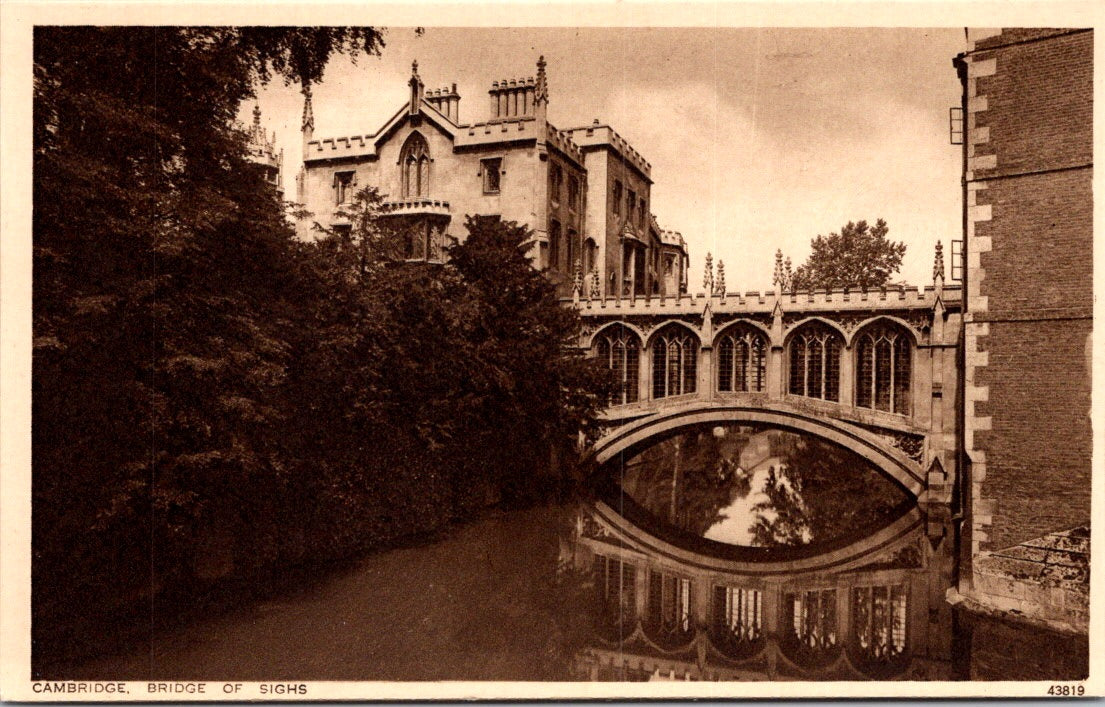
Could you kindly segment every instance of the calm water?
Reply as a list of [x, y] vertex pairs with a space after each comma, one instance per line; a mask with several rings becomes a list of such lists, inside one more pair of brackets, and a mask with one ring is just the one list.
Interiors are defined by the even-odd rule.
[[373, 554], [351, 567], [294, 592], [217, 615], [186, 628], [156, 634], [150, 645], [130, 653], [57, 668], [55, 677], [72, 679], [283, 680], [760, 680], [1017, 678], [1008, 666], [1007, 644], [1016, 643], [1018, 662], [1037, 661], [1036, 676], [1053, 674], [1055, 637], [976, 621], [973, 642], [967, 644], [944, 596], [953, 578], [952, 532], [944, 514], [918, 506], [904, 490], [859, 456], [813, 437], [788, 430], [742, 425], [689, 428], [636, 450], [598, 471], [596, 498], [576, 505], [496, 514], [404, 548]]
[[757, 547], [829, 546], [846, 538], [862, 537], [884, 526], [904, 511], [909, 499], [905, 491], [857, 454], [813, 437], [789, 431], [750, 426], [727, 425], [696, 429], [668, 438], [634, 455], [622, 464], [611, 464], [606, 473], [618, 480], [621, 490], [649, 513], [653, 520], [722, 544]]

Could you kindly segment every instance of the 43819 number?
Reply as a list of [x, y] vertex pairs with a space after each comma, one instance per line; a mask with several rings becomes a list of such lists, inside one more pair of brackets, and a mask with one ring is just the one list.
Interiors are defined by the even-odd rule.
[[1053, 685], [1048, 688], [1047, 694], [1052, 696], [1067, 697], [1080, 697], [1085, 695], [1085, 687], [1082, 685]]

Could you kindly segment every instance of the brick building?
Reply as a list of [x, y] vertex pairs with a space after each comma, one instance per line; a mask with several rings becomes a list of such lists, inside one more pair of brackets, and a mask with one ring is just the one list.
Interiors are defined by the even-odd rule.
[[662, 231], [650, 211], [651, 165], [623, 137], [597, 119], [589, 126], [560, 130], [548, 120], [549, 92], [544, 58], [538, 61], [536, 77], [493, 81], [489, 89], [490, 113], [486, 121], [464, 122], [461, 118], [461, 98], [454, 85], [426, 91], [415, 61], [409, 81], [409, 100], [374, 134], [316, 139], [310, 94], [306, 96], [302, 126], [304, 163], [297, 180], [297, 198], [314, 216], [299, 223], [300, 237], [309, 237], [313, 220], [334, 230], [352, 227], [343, 213], [358, 189], [374, 185], [383, 197], [382, 216], [398, 226], [404, 258], [438, 260], [446, 243], [465, 238], [465, 216], [493, 217], [526, 225], [535, 233], [529, 255], [567, 297], [579, 279], [588, 293], [611, 296], [677, 294], [686, 281], [687, 250], [680, 234]]
[[1054, 626], [1084, 632], [1087, 625], [1088, 528], [1091, 492], [1091, 342], [1093, 295], [1092, 272], [1092, 145], [1093, 31], [1075, 29], [1008, 29], [982, 40], [954, 61], [963, 84], [964, 140], [964, 228], [967, 295], [964, 332], [963, 452], [968, 470], [962, 496], [966, 521], [962, 528], [960, 596], [977, 610], [1017, 611]]

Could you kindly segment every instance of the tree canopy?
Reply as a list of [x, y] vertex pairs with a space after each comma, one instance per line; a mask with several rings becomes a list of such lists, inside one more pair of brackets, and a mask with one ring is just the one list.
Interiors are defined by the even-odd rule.
[[431, 529], [494, 501], [521, 502], [554, 491], [562, 480], [548, 460], [571, 445], [573, 435], [593, 418], [602, 390], [602, 376], [567, 347], [577, 333], [577, 316], [558, 305], [554, 291], [520, 251], [527, 229], [511, 224], [470, 222], [468, 241], [451, 249], [452, 264], [402, 263], [384, 252], [388, 231], [376, 218], [372, 193], [363, 194], [363, 229], [298, 242], [277, 194], [247, 157], [245, 135], [233, 122], [242, 104], [267, 80], [314, 84], [333, 55], [369, 56], [382, 48], [382, 32], [371, 28], [38, 27], [34, 34], [33, 518], [32, 602], [36, 676], [52, 655], [103, 649], [104, 628], [148, 628], [214, 584], [277, 576], [288, 567], [342, 557], [403, 535]]
[[878, 219], [873, 227], [863, 220], [856, 222], [849, 222], [837, 233], [831, 233], [827, 236], [819, 235], [811, 241], [811, 253], [806, 262], [794, 270], [790, 285], [795, 290], [846, 288], [876, 288], [886, 285], [893, 274], [899, 271], [906, 248], [905, 243], [892, 241], [887, 238], [889, 228], [884, 220]]

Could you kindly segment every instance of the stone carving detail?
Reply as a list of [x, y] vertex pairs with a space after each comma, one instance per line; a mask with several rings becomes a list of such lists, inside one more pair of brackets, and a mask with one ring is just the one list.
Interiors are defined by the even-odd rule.
[[890, 436], [889, 440], [892, 446], [899, 450], [916, 463], [921, 464], [923, 460], [924, 448], [924, 436], [916, 435], [905, 433], [895, 433]]

